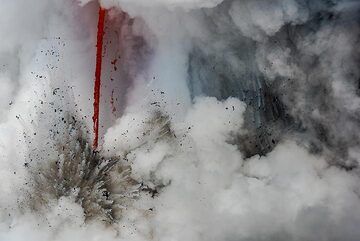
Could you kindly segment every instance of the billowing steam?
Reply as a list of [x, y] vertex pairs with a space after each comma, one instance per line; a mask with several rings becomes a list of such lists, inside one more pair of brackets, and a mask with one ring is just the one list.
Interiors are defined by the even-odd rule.
[[[359, 240], [360, 234], [360, 92], [360, 3], [352, 0], [221, 0], [100, 0], [67, 0], [3, 0], [0, 9], [0, 80], [0, 241], [77, 240], [167, 240], [213, 241], [290, 240]], [[103, 57], [100, 115], [100, 149], [92, 150], [92, 113], [97, 14], [99, 5], [107, 9]]]

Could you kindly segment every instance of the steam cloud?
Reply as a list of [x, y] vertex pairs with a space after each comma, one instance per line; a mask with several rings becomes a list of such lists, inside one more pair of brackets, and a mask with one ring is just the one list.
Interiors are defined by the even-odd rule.
[[360, 3], [349, 0], [317, 1], [283, 0], [101, 0], [100, 5], [107, 9], [102, 83], [100, 133], [100, 152], [91, 152], [92, 96], [98, 2], [89, 0], [73, 1], [45, 0], [3, 0], [0, 10], [0, 31], [2, 38], [0, 46], [0, 240], [189, 240], [193, 241], [212, 240], [358, 240], [360, 236], [360, 179], [359, 173], [360, 151], [360, 112], [359, 33]]

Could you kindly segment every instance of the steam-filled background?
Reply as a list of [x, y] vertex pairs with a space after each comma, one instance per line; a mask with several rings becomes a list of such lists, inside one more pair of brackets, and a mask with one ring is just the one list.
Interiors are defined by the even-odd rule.
[[[360, 72], [360, 3], [354, 0], [103, 0], [99, 2], [86, 0], [1, 0], [0, 12], [0, 241], [97, 240], [219, 241], [360, 240]], [[100, 147], [95, 153], [91, 148], [92, 143], [93, 87], [95, 67], [97, 21], [99, 5], [107, 9], [104, 40], [100, 114]]]

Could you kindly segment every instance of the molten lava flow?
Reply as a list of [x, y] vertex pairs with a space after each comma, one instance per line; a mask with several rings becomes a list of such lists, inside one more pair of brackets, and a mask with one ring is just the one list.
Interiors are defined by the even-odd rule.
[[97, 47], [96, 58], [95, 83], [94, 86], [94, 104], [93, 102], [94, 111], [92, 119], [93, 119], [93, 129], [94, 133], [93, 148], [97, 149], [98, 145], [99, 119], [100, 92], [101, 80], [102, 55], [103, 38], [104, 34], [104, 28], [105, 16], [106, 10], [100, 7], [99, 11], [97, 31], [97, 42], [96, 49]]

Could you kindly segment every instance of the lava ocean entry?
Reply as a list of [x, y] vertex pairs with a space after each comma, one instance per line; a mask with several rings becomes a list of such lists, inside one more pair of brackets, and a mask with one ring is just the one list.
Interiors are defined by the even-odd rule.
[[356, 0], [80, 0], [2, 0], [0, 8], [0, 164], [0, 241], [63, 241], [68, 240], [93, 241], [360, 241], [360, 2]]

